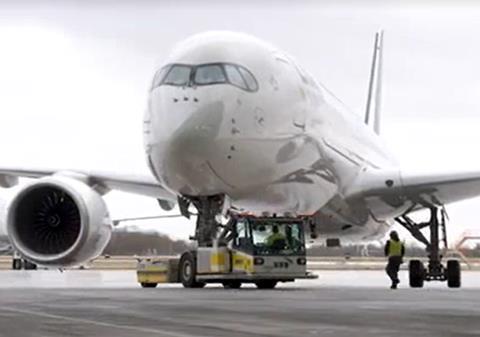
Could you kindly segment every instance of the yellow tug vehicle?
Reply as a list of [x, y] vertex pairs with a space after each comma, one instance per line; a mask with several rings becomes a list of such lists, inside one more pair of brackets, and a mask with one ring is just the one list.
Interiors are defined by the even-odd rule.
[[161, 283], [182, 283], [185, 288], [202, 288], [208, 283], [221, 283], [226, 288], [240, 288], [243, 283], [254, 283], [259, 289], [272, 289], [280, 282], [292, 282], [296, 279], [313, 279], [318, 277], [306, 270], [305, 227], [303, 220], [287, 218], [267, 218], [248, 217], [237, 219], [222, 231], [211, 247], [200, 247], [182, 254], [180, 258], [148, 258], [139, 260], [137, 270], [137, 278], [142, 287], [154, 287]]

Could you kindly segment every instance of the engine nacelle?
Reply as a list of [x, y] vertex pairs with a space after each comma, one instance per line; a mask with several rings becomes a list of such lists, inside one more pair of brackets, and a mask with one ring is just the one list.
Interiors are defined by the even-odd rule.
[[54, 175], [40, 179], [20, 189], [11, 201], [7, 213], [7, 232], [10, 240], [15, 249], [28, 260], [37, 264], [55, 267], [67, 267], [79, 265], [100, 255], [110, 240], [112, 229], [112, 223], [105, 202], [99, 193], [81, 181], [67, 177]]

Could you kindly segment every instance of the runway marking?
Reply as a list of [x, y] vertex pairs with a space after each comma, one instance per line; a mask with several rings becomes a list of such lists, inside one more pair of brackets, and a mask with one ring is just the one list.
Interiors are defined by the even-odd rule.
[[[197, 337], [201, 335], [196, 334], [194, 335], [183, 333], [178, 332], [161, 330], [130, 325], [122, 325], [86, 319], [72, 317], [60, 315], [44, 313], [40, 312], [21, 309], [13, 308], [1, 308], [0, 311], [7, 311], [15, 313], [24, 314], [46, 318], [58, 319], [73, 322], [88, 324], [119, 329], [131, 330], [139, 332], [145, 332], [159, 334], [162, 336], [181, 337]], [[206, 336], [200, 336], [203, 337], [208, 337]]]

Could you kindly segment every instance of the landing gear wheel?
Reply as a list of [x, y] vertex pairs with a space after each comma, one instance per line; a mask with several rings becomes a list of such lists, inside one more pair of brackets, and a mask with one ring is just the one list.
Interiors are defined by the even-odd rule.
[[179, 279], [185, 288], [203, 288], [205, 285], [205, 283], [196, 281], [196, 256], [191, 252], [186, 252], [182, 254], [179, 263]]
[[425, 269], [422, 262], [419, 260], [411, 260], [409, 263], [409, 281], [410, 287], [415, 288], [422, 288], [424, 284], [425, 273]]
[[446, 273], [447, 283], [449, 288], [459, 288], [461, 285], [461, 269], [460, 264], [458, 260], [448, 260], [447, 263]]
[[144, 282], [140, 283], [143, 289], [144, 288], [155, 288], [157, 285], [157, 283], [153, 283]]
[[255, 283], [258, 289], [273, 289], [277, 285], [277, 281], [275, 280], [262, 280], [255, 282]]
[[22, 268], [22, 259], [16, 258], [15, 257], [12, 261], [12, 269], [15, 270], [21, 270]]
[[37, 269], [37, 265], [36, 264], [31, 262], [27, 260], [23, 260], [23, 265], [25, 270], [35, 270]]
[[222, 282], [224, 288], [227, 289], [237, 289], [241, 288], [242, 284], [240, 281], [224, 281], [226, 282]]

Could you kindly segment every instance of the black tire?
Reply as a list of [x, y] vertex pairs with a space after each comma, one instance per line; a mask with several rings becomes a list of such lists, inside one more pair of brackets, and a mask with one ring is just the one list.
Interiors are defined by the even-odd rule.
[[179, 275], [179, 279], [182, 284], [185, 288], [201, 288], [205, 286], [205, 283], [196, 281], [196, 255], [192, 252], [186, 252], [182, 254], [179, 263], [179, 269], [178, 271]]
[[157, 283], [153, 283], [144, 282], [140, 283], [143, 289], [144, 288], [153, 288], [157, 287]]
[[273, 280], [258, 280], [260, 281], [256, 281], [255, 284], [256, 285], [258, 289], [274, 289], [278, 282], [279, 281]]
[[22, 259], [16, 258], [15, 257], [12, 261], [12, 269], [15, 270], [21, 270], [22, 268]]
[[240, 289], [242, 285], [243, 284], [239, 281], [233, 280], [229, 281], [226, 281], [222, 282], [224, 288], [227, 289]]
[[449, 288], [460, 288], [461, 286], [461, 269], [460, 262], [457, 260], [448, 260], [447, 263], [446, 275], [447, 279], [447, 284]]
[[409, 281], [410, 287], [415, 288], [422, 288], [424, 284], [425, 274], [425, 269], [422, 262], [419, 260], [411, 260], [409, 263]]
[[27, 260], [23, 260], [23, 265], [25, 270], [37, 270], [37, 266], [36, 264], [31, 262]]

